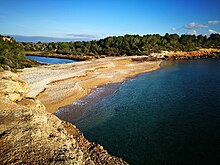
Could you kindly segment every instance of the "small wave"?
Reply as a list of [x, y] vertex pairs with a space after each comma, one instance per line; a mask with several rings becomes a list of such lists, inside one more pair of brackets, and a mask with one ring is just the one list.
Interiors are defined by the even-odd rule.
[[81, 99], [80, 99], [78, 100], [77, 100], [70, 105], [85, 105], [87, 102]]
[[99, 88], [97, 88], [92, 91], [87, 97], [88, 98], [94, 98], [98, 96], [102, 93], [105, 92], [105, 88], [101, 87]]

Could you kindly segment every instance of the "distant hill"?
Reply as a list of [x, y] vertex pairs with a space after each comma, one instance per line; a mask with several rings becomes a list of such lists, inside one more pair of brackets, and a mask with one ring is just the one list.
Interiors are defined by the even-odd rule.
[[44, 43], [55, 42], [68, 42], [75, 41], [90, 40], [92, 39], [87, 38], [81, 39], [83, 38], [62, 38], [54, 37], [38, 36], [31, 36], [15, 35], [8, 35], [14, 38], [17, 42], [31, 42], [35, 43], [39, 42], [39, 41]]

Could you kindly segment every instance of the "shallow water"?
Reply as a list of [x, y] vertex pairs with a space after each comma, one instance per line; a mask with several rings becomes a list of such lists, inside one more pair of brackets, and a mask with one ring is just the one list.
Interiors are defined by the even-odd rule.
[[40, 63], [51, 64], [58, 64], [71, 63], [75, 62], [77, 61], [68, 59], [56, 58], [49, 57], [37, 56], [28, 56], [30, 55], [26, 56], [26, 58], [29, 58], [36, 61]]
[[[102, 145], [107, 149], [109, 153], [122, 158], [130, 164], [173, 165], [205, 164], [214, 165], [220, 164], [219, 156], [220, 154], [220, 60], [217, 59], [201, 60], [165, 62], [161, 68], [152, 72], [142, 74], [135, 78], [127, 81], [116, 88], [112, 88], [111, 92], [103, 98], [99, 98], [94, 102], [88, 106], [81, 105], [81, 115], [67, 119], [74, 124], [83, 132], [86, 138]], [[68, 109], [69, 113], [74, 112], [74, 107]], [[106, 89], [111, 89], [111, 86], [107, 86]]]

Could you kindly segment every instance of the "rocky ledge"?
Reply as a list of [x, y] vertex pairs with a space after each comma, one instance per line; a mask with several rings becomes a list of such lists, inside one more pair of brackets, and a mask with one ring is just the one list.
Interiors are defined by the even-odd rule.
[[208, 49], [202, 49], [195, 51], [188, 52], [184, 52], [180, 51], [174, 52], [163, 51], [162, 53], [153, 53], [152, 52], [151, 57], [158, 59], [165, 60], [181, 60], [194, 59], [211, 58], [220, 58], [220, 49], [215, 49], [212, 48]]
[[25, 82], [20, 80], [16, 74], [8, 71], [6, 72], [0, 72], [0, 146], [0, 164], [74, 164], [127, 164], [126, 162], [119, 158], [112, 156], [101, 146], [88, 141], [78, 129], [73, 125], [67, 122], [61, 120], [52, 114], [45, 111], [44, 105], [39, 101], [34, 98], [28, 98], [26, 95], [28, 88]]

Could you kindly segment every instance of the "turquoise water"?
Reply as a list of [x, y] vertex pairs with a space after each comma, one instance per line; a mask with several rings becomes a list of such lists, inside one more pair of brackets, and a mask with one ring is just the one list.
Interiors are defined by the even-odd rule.
[[36, 61], [40, 63], [51, 64], [57, 64], [72, 63], [77, 61], [74, 60], [67, 59], [57, 58], [48, 57], [36, 56], [26, 56], [26, 58], [29, 58]]
[[[122, 158], [130, 164], [169, 165], [199, 165], [203, 164], [212, 165], [216, 165], [220, 164], [220, 71], [220, 60], [217, 59], [201, 60], [167, 62], [158, 70], [140, 75], [133, 79], [127, 81], [117, 87], [112, 88], [113, 92], [109, 92], [109, 95], [101, 99], [97, 99], [92, 105], [87, 106], [88, 97], [73, 104], [81, 107], [80, 114], [76, 117], [68, 118], [68, 120], [77, 125], [87, 139], [103, 145], [106, 150], [111, 154]], [[65, 116], [61, 113], [65, 111], [65, 107], [56, 114], [65, 120]], [[71, 112], [75, 112], [74, 105]], [[111, 89], [111, 86], [107, 86], [106, 89]], [[94, 94], [94, 99], [98, 95]]]

